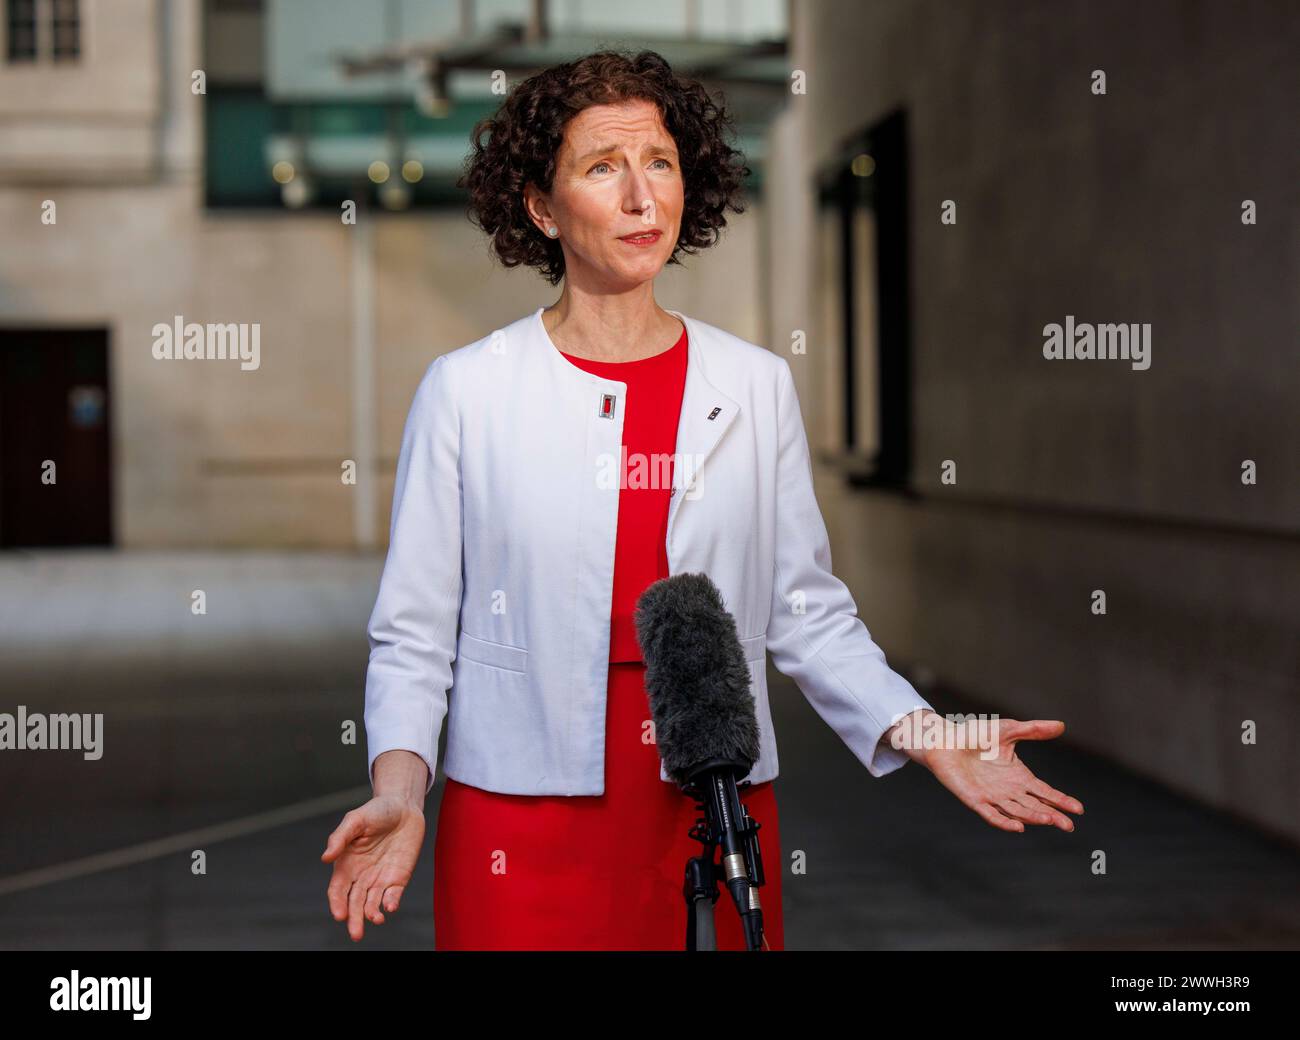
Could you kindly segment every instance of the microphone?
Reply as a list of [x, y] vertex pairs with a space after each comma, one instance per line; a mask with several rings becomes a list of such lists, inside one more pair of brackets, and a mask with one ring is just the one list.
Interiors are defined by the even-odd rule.
[[[687, 949], [695, 949], [699, 935], [710, 940], [712, 902], [717, 898], [713, 846], [721, 846], [724, 880], [744, 925], [749, 950], [762, 948], [762, 913], [757, 890], [764, 882], [757, 832], [760, 825], [750, 817], [737, 792], [737, 782], [747, 776], [759, 756], [759, 731], [747, 662], [732, 615], [726, 610], [721, 593], [706, 574], [682, 573], [651, 583], [638, 599], [633, 619], [646, 668], [645, 681], [658, 749], [666, 774], [699, 803], [706, 816], [690, 832], [704, 845], [707, 856], [688, 862], [684, 892], [689, 906]], [[699, 911], [708, 914], [707, 926], [697, 934]]]

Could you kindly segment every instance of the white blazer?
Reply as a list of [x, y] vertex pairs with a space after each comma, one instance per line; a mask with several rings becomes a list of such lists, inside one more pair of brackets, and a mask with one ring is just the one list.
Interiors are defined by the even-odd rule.
[[[460, 782], [495, 792], [531, 795], [598, 795], [604, 792], [605, 722], [613, 572], [627, 384], [583, 371], [563, 357], [545, 329], [540, 309], [433, 361], [420, 381], [405, 425], [396, 472], [389, 550], [369, 623], [365, 710], [370, 775], [378, 755], [396, 748], [415, 752], [426, 762], [433, 785], [440, 728], [449, 713], [444, 774]], [[676, 449], [666, 541], [670, 573], [703, 572], [717, 585], [735, 621], [749, 664], [762, 751], [748, 778], [756, 784], [778, 776], [777, 746], [768, 703], [765, 650], [875, 777], [906, 764], [906, 754], [878, 741], [894, 720], [928, 703], [892, 669], [860, 619], [848, 588], [832, 574], [827, 532], [815, 498], [807, 440], [789, 365], [783, 357], [673, 310], [688, 331], [688, 359]]]

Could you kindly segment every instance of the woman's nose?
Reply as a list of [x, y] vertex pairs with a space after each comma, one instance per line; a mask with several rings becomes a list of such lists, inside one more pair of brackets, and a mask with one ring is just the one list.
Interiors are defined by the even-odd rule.
[[655, 200], [647, 177], [641, 171], [637, 171], [628, 178], [624, 203], [625, 211], [633, 213], [639, 213], [644, 223], [655, 223]]

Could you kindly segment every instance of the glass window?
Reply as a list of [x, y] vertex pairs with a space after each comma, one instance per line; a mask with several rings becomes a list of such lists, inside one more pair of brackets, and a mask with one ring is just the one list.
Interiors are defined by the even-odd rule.
[[74, 60], [80, 57], [80, 33], [79, 0], [52, 0], [52, 56], [55, 61]]
[[75, 61], [81, 57], [80, 36], [80, 0], [5, 0], [6, 56], [10, 63], [36, 62], [43, 60], [52, 60], [56, 62]]
[[7, 59], [11, 62], [21, 62], [34, 61], [37, 55], [36, 25], [36, 0], [7, 0], [6, 23]]
[[848, 139], [835, 157], [818, 173], [821, 342], [826, 347], [820, 368], [824, 425], [819, 440], [828, 453], [838, 458], [849, 480], [857, 485], [907, 488], [911, 478], [910, 327], [908, 281], [906, 116], [900, 109]]

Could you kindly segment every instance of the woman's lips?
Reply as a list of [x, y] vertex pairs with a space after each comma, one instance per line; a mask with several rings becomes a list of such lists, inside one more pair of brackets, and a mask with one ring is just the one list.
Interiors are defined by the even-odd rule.
[[657, 230], [653, 230], [648, 232], [635, 233], [631, 235], [621, 237], [620, 240], [628, 244], [639, 247], [647, 247], [655, 244], [663, 233]]

